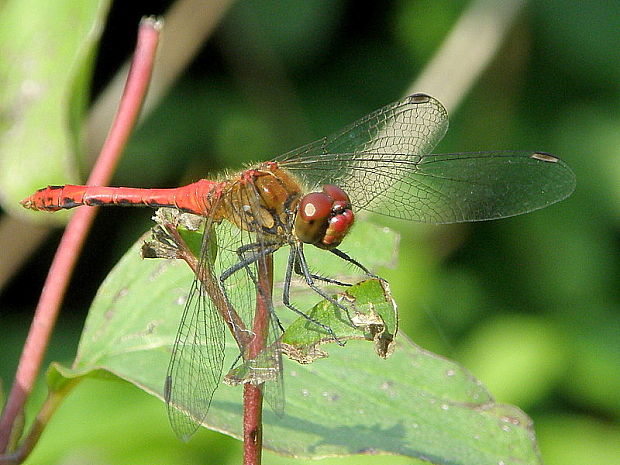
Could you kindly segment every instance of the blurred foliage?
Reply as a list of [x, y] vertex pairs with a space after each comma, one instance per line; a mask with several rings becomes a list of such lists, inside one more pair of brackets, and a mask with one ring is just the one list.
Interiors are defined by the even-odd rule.
[[[530, 2], [510, 32], [497, 57], [451, 118], [451, 128], [438, 150], [443, 152], [494, 149], [532, 149], [549, 151], [568, 161], [578, 177], [576, 194], [564, 202], [526, 216], [488, 223], [439, 227], [375, 219], [402, 232], [398, 267], [380, 271], [389, 281], [399, 308], [402, 330], [423, 347], [462, 362], [504, 402], [517, 403], [534, 418], [543, 458], [548, 465], [614, 464], [620, 461], [620, 175], [619, 49], [620, 7], [617, 2], [542, 0]], [[192, 66], [133, 137], [114, 184], [172, 186], [273, 156], [325, 134], [398, 97], [424, 67], [469, 2], [399, 1], [362, 5], [357, 2], [256, 2], [241, 0], [236, 4]], [[237, 442], [213, 432], [202, 431], [186, 446], [175, 441], [161, 403], [125, 385], [89, 381], [77, 388], [53, 419], [29, 463], [239, 463], [241, 446]], [[70, 360], [84, 313], [106, 273], [136, 238], [149, 227], [149, 212], [101, 211], [70, 291], [49, 359]], [[2, 294], [0, 372], [6, 386], [10, 380], [50, 255], [45, 249]], [[124, 56], [113, 56], [110, 51], [127, 49], [127, 34], [132, 38], [140, 15], [153, 13], [150, 2], [115, 2], [104, 37], [94, 85], [98, 90]], [[323, 460], [325, 464], [376, 463], [377, 457]], [[119, 31], [119, 17], [135, 18], [129, 33]], [[381, 464], [413, 463], [401, 457], [381, 457]], [[269, 455], [265, 463], [306, 463]], [[31, 400], [32, 415], [41, 398]], [[4, 246], [19, 247], [17, 240]]]
[[[44, 4], [44, 8], [38, 8], [38, 3], [28, 0], [24, 2], [7, 1], [3, 4], [0, 19], [0, 47], [3, 51], [3, 59], [0, 63], [0, 128], [2, 135], [0, 142], [0, 192], [5, 210], [21, 214], [18, 201], [26, 195], [32, 186], [61, 179], [76, 181], [78, 172], [74, 155], [80, 143], [80, 127], [88, 102], [88, 95], [96, 47], [110, 2], [94, 0], [68, 0], [54, 4]], [[75, 27], [67, 28], [66, 23], [74, 20]], [[60, 216], [51, 220], [59, 222]], [[53, 16], [57, 21], [48, 21]]]

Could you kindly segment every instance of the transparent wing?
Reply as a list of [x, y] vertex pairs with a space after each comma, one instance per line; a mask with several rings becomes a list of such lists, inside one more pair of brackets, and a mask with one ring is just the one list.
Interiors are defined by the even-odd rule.
[[278, 417], [283, 416], [285, 408], [285, 400], [282, 359], [282, 353], [279, 340], [281, 331], [276, 324], [272, 324], [269, 338], [268, 347], [273, 345], [273, 349], [269, 348], [259, 355], [258, 360], [258, 366], [268, 369], [267, 377], [264, 378], [265, 383], [263, 389], [264, 398]]
[[[446, 110], [439, 101], [425, 94], [414, 94], [385, 106], [363, 117], [334, 134], [322, 138], [285, 154], [275, 160], [287, 166], [299, 165], [308, 167], [308, 161], [330, 159], [335, 154], [360, 153], [391, 154], [403, 154], [414, 155], [430, 153], [446, 133], [448, 126], [448, 118]], [[323, 184], [325, 172], [317, 172], [315, 176], [308, 173], [309, 180], [318, 184]], [[348, 166], [336, 163], [331, 166], [339, 166], [341, 171], [346, 170]]]
[[[569, 167], [558, 158], [539, 152], [499, 152], [414, 155], [362, 153], [334, 154], [312, 164], [313, 177], [322, 175], [321, 182], [337, 184], [348, 193], [355, 207], [398, 218], [422, 222], [447, 223], [486, 220], [507, 217], [539, 209], [566, 198], [575, 188], [575, 177]], [[294, 172], [306, 172], [299, 163], [285, 167]]]
[[[245, 372], [244, 382], [251, 382], [262, 387], [265, 399], [277, 415], [282, 415], [284, 410], [284, 393], [282, 367], [282, 359], [280, 341], [281, 331], [274, 311], [272, 295], [273, 280], [272, 271], [272, 252], [283, 244], [284, 238], [261, 234], [259, 223], [267, 221], [270, 214], [261, 207], [260, 193], [255, 185], [248, 183], [231, 197], [231, 206], [238, 209], [237, 215], [245, 214], [250, 220], [249, 227], [241, 229], [241, 247], [246, 251], [238, 256], [239, 261], [249, 263], [237, 273], [236, 279], [244, 280], [253, 291], [253, 299], [244, 304], [250, 311], [245, 313], [244, 319], [246, 327], [251, 330], [252, 338], [242, 350]], [[259, 285], [260, 271], [269, 276], [271, 288], [265, 290]], [[263, 303], [261, 308], [257, 303], [259, 292]], [[260, 308], [266, 313], [258, 318]]]
[[383, 107], [363, 117], [334, 134], [322, 138], [283, 155], [277, 160], [285, 168], [295, 173], [309, 189], [314, 190], [325, 184], [336, 184], [347, 191], [356, 208], [385, 212], [382, 196], [387, 187], [405, 177], [414, 169], [419, 156], [430, 153], [446, 133], [448, 126], [448, 114], [439, 101], [425, 94], [414, 94]]
[[166, 382], [165, 394], [171, 426], [179, 438], [187, 440], [206, 419], [213, 395], [222, 379], [226, 323], [233, 334], [245, 364], [251, 368], [247, 377], [262, 382], [269, 380], [275, 387], [269, 391], [277, 394], [267, 398], [277, 411], [283, 408], [283, 396], [278, 327], [274, 319], [271, 295], [267, 298], [266, 307], [268, 312], [267, 327], [263, 333], [265, 339], [264, 350], [250, 360], [248, 350], [256, 334], [254, 319], [256, 304], [256, 283], [258, 264], [264, 264], [268, 254], [264, 253], [266, 245], [263, 237], [234, 223], [234, 218], [249, 217], [258, 217], [261, 213], [255, 191], [251, 188], [231, 189], [212, 206], [212, 213], [225, 211], [233, 221], [215, 221], [213, 217], [208, 218], [199, 261], [198, 274], [201, 278], [194, 281], [173, 349]]
[[224, 358], [224, 349], [225, 337], [223, 320], [207, 294], [206, 286], [199, 280], [195, 278], [188, 297], [172, 352], [164, 389], [170, 423], [175, 433], [180, 439], [187, 441], [190, 437], [205, 420], [214, 392], [221, 380]]
[[448, 223], [494, 219], [515, 215], [541, 208], [567, 197], [574, 190], [575, 182], [574, 174], [564, 162], [553, 156], [538, 152], [488, 152], [445, 154], [429, 154], [448, 129], [447, 114], [442, 105], [430, 96], [415, 94], [378, 110], [353, 123], [338, 133], [318, 140], [282, 156], [279, 162], [282, 167], [294, 173], [308, 188], [315, 189], [324, 184], [336, 184], [348, 193], [355, 208], [367, 210], [393, 217], [422, 222]]
[[165, 385], [165, 394], [171, 426], [179, 438], [186, 442], [205, 421], [214, 392], [221, 382], [225, 353], [226, 327], [224, 316], [237, 341], [243, 341], [244, 331], [244, 321], [236, 309], [247, 309], [252, 303], [251, 285], [231, 279], [223, 286], [220, 280], [221, 273], [237, 263], [236, 251], [241, 239], [240, 232], [233, 224], [214, 219], [224, 202], [223, 196], [213, 201], [211, 208], [212, 215], [206, 218], [203, 238], [195, 278], [184, 310], [172, 353]]

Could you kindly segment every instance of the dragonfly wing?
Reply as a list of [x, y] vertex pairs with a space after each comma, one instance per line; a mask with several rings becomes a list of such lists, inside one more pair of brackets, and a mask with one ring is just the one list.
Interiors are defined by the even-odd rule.
[[315, 190], [326, 184], [336, 184], [347, 191], [356, 208], [384, 211], [380, 201], [386, 186], [391, 185], [408, 175], [422, 155], [430, 153], [446, 133], [448, 126], [448, 114], [439, 101], [425, 94], [414, 94], [383, 107], [363, 117], [334, 134], [322, 138], [283, 155], [278, 160], [282, 166], [296, 174], [309, 189]]
[[[366, 153], [401, 154], [409, 154], [413, 155], [430, 153], [446, 133], [448, 126], [448, 116], [446, 110], [439, 101], [425, 94], [414, 94], [385, 106], [363, 117], [334, 134], [322, 138], [285, 154], [275, 160], [286, 164], [290, 163], [301, 164], [318, 159], [330, 159], [334, 154], [368, 152]], [[325, 184], [320, 180], [312, 179], [319, 184]]]
[[205, 420], [213, 394], [221, 380], [224, 358], [224, 348], [225, 338], [223, 321], [209, 297], [203, 284], [197, 278], [193, 283], [184, 311], [172, 352], [164, 389], [170, 422], [177, 436], [186, 442]]
[[389, 190], [385, 198], [402, 199], [397, 208], [392, 207], [387, 213], [392, 216], [425, 222], [446, 223], [497, 219], [534, 211], [564, 199], [572, 193], [575, 187], [575, 176], [566, 163], [554, 156], [538, 152], [519, 152], [495, 151], [486, 152], [427, 155], [420, 158], [413, 169]]
[[257, 358], [257, 366], [266, 371], [265, 383], [263, 387], [263, 394], [265, 399], [276, 415], [280, 417], [284, 415], [285, 404], [284, 383], [283, 378], [282, 353], [280, 343], [281, 330], [278, 325], [272, 306], [271, 310], [270, 327], [268, 336], [266, 349], [261, 352]]
[[257, 316], [257, 301], [259, 270], [268, 270], [272, 252], [283, 244], [283, 239], [262, 233], [261, 224], [269, 224], [271, 214], [261, 205], [260, 192], [253, 183], [243, 183], [239, 189], [233, 188], [230, 193], [223, 202], [223, 208], [234, 218], [244, 218], [244, 227], [240, 228], [230, 225], [222, 224], [218, 231], [221, 250], [228, 251], [232, 260], [221, 264], [221, 270], [227, 277], [224, 286], [232, 307], [237, 311], [243, 323], [245, 339], [240, 345], [244, 363], [227, 375], [228, 380], [237, 383], [250, 382], [257, 385], [263, 385], [263, 393], [267, 401], [277, 414], [283, 414], [284, 402], [281, 349], [279, 340], [281, 332], [274, 312], [271, 289], [261, 295], [263, 304], [260, 311], [267, 312]]
[[[440, 223], [449, 223], [495, 219], [511, 216], [539, 209], [565, 198], [575, 189], [575, 176], [563, 161], [553, 156], [537, 152], [514, 152], [496, 151], [469, 153], [417, 155], [399, 154], [364, 153], [333, 154], [332, 158], [312, 168], [322, 172], [326, 182], [337, 184], [348, 193], [355, 207], [397, 218], [423, 222]], [[302, 168], [295, 164], [285, 167], [294, 172]]]
[[355, 166], [350, 164], [350, 158], [342, 154], [370, 153], [377, 154], [405, 154], [407, 157], [430, 153], [446, 133], [448, 125], [448, 117], [445, 109], [438, 100], [424, 94], [414, 94], [384, 107], [363, 117], [336, 133], [322, 138], [283, 155], [277, 160], [287, 169], [296, 170], [296, 174], [304, 181], [308, 188], [314, 188], [350, 177]]
[[355, 208], [367, 210], [393, 217], [423, 222], [448, 223], [494, 219], [510, 216], [538, 209], [567, 197], [574, 190], [575, 178], [569, 167], [558, 158], [539, 152], [491, 152], [448, 154], [429, 154], [448, 129], [447, 114], [441, 103], [428, 95], [415, 94], [386, 106], [362, 118], [335, 134], [321, 139], [284, 155], [279, 162], [282, 167], [294, 173], [312, 190], [326, 184], [336, 184], [348, 193]]
[[245, 383], [251, 383], [258, 386], [262, 386], [263, 397], [270, 406], [276, 415], [280, 417], [284, 415], [285, 403], [282, 360], [282, 353], [279, 339], [281, 331], [277, 325], [275, 318], [271, 317], [271, 328], [270, 328], [266, 346], [256, 357], [251, 359], [245, 358], [241, 365], [231, 370], [226, 376], [226, 382], [233, 385]]
[[[282, 353], [280, 343], [281, 332], [273, 306], [272, 289], [270, 289], [268, 295], [262, 295], [265, 309], [268, 313], [266, 326], [262, 344], [263, 348], [252, 360], [245, 360], [252, 368], [253, 372], [250, 376], [255, 384], [262, 384], [264, 398], [278, 416], [283, 416], [285, 402], [282, 361]], [[250, 236], [258, 247], [254, 251], [258, 259], [254, 263], [253, 267], [246, 269], [248, 278], [258, 277], [258, 269], [265, 270], [269, 268], [268, 262], [273, 260], [271, 254], [265, 254], [265, 251], [274, 246], [274, 238], [259, 234], [254, 234]], [[254, 218], [261, 218], [264, 213], [259, 200], [260, 193], [255, 186], [249, 185], [239, 194], [245, 200], [242, 204], [249, 205]], [[257, 322], [255, 318], [251, 326], [256, 327]], [[273, 288], [273, 276], [270, 284]]]

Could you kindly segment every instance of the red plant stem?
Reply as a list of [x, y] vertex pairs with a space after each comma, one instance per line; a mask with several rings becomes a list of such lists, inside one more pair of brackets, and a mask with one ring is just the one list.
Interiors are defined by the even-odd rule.
[[[258, 260], [258, 283], [256, 297], [256, 308], [253, 327], [254, 338], [247, 348], [247, 359], [253, 359], [262, 351], [265, 346], [269, 328], [273, 279], [273, 255], [267, 255], [264, 260]], [[245, 383], [243, 396], [244, 402], [244, 430], [243, 434], [244, 444], [244, 465], [260, 465], [262, 454], [262, 408], [263, 400], [262, 385], [257, 385], [250, 383]]]
[[243, 395], [244, 413], [244, 429], [243, 433], [244, 449], [244, 454], [243, 465], [260, 465], [262, 457], [262, 406], [263, 402], [262, 387], [249, 383], [245, 383]]
[[[90, 208], [78, 209], [68, 224], [49, 271], [18, 366], [15, 379], [0, 421], [0, 452], [6, 450], [15, 419], [23, 410], [24, 404], [31, 392], [39, 372], [69, 279], [82, 247], [87, 232], [91, 225], [97, 210]], [[162, 22], [151, 19], [143, 19], [140, 24], [136, 49], [124, 92], [115, 119], [96, 163], [87, 182], [90, 185], [100, 185], [109, 183], [122, 151], [137, 120], [150, 80]]]
[[257, 262], [258, 281], [256, 297], [256, 308], [252, 330], [255, 336], [247, 348], [247, 359], [254, 359], [264, 349], [266, 342], [266, 337], [268, 332], [271, 313], [272, 286], [273, 280], [273, 258], [270, 253], [264, 259]]

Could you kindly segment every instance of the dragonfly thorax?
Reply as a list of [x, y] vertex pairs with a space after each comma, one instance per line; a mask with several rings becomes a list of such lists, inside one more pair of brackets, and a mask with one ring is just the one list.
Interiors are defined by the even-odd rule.
[[219, 212], [213, 216], [218, 219], [226, 219], [241, 229], [265, 236], [271, 236], [271, 241], [284, 243], [290, 240], [294, 215], [302, 195], [301, 189], [298, 182], [287, 172], [279, 168], [277, 164], [272, 162], [262, 163], [258, 168], [247, 170], [224, 192], [220, 194]]
[[354, 216], [348, 195], [341, 189], [334, 185], [324, 185], [321, 192], [315, 192], [305, 195], [299, 203], [294, 228], [295, 235], [301, 242], [312, 244], [323, 249], [329, 249], [337, 247], [345, 237], [354, 222]]
[[349, 197], [342, 189], [334, 185], [324, 185], [321, 192], [312, 192], [302, 197], [302, 191], [298, 181], [286, 170], [279, 167], [276, 162], [262, 163], [257, 169], [246, 170], [222, 197], [218, 217], [227, 219], [241, 229], [272, 237], [277, 242], [283, 243], [297, 240], [325, 249], [332, 249], [339, 245], [353, 224], [354, 218]]

